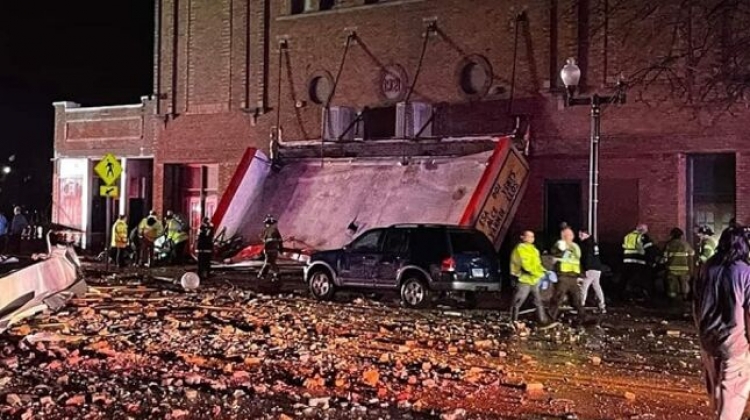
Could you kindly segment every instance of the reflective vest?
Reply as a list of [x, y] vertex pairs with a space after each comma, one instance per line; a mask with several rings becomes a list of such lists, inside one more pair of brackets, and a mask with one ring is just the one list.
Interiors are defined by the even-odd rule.
[[672, 239], [666, 244], [664, 252], [663, 260], [669, 273], [681, 275], [687, 274], [690, 270], [689, 258], [694, 255], [694, 251], [687, 242], [679, 239]]
[[[150, 216], [143, 219], [139, 225], [139, 230], [142, 237], [146, 240], [150, 242], [155, 242], [157, 238], [163, 234], [163, 226], [161, 222], [153, 216]], [[153, 219], [155, 223], [149, 227], [148, 223], [148, 219]]]
[[112, 228], [112, 232], [111, 247], [118, 248], [125, 248], [128, 243], [128, 228], [127, 223], [123, 220], [117, 220]]
[[622, 247], [624, 255], [623, 260], [624, 263], [630, 263], [646, 265], [646, 249], [652, 245], [651, 243], [643, 244], [643, 236], [639, 231], [634, 231], [625, 236]]
[[533, 286], [538, 284], [547, 272], [542, 264], [539, 250], [533, 244], [525, 243], [519, 243], [512, 252], [510, 269], [512, 275], [518, 278], [519, 283]]
[[177, 244], [185, 241], [188, 239], [188, 235], [183, 229], [182, 223], [179, 222], [176, 218], [168, 219], [166, 226], [167, 236], [174, 244]]
[[580, 261], [581, 257], [581, 248], [575, 243], [568, 244], [562, 243], [566, 250], [561, 250], [562, 256], [557, 258], [558, 264], [558, 272], [562, 274], [566, 273], [578, 275], [581, 273]]
[[700, 243], [699, 248], [699, 263], [703, 264], [714, 255], [717, 246], [717, 242], [715, 238], [708, 236], [703, 239]]

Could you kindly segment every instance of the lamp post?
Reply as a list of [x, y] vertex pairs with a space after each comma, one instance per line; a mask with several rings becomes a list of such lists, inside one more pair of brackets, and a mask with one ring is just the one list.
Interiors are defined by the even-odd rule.
[[574, 58], [569, 58], [560, 72], [560, 76], [566, 89], [565, 94], [565, 107], [573, 106], [586, 105], [591, 107], [591, 132], [590, 139], [588, 211], [587, 226], [592, 237], [598, 241], [598, 204], [599, 172], [599, 151], [601, 132], [601, 105], [612, 103], [620, 104], [625, 103], [626, 99], [624, 90], [625, 86], [622, 81], [618, 81], [615, 94], [610, 96], [603, 96], [596, 94], [589, 97], [577, 97], [576, 95], [581, 76], [581, 71]]

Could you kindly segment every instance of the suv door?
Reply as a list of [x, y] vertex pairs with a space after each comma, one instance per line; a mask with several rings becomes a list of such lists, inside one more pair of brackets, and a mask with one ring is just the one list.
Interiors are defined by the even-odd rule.
[[409, 244], [410, 230], [406, 228], [390, 228], [385, 233], [382, 250], [377, 263], [374, 269], [373, 276], [374, 286], [380, 288], [395, 288], [398, 286], [397, 279], [397, 273], [404, 263]]
[[365, 232], [361, 235], [345, 248], [342, 257], [340, 275], [342, 282], [348, 285], [373, 287], [372, 274], [373, 268], [377, 261], [380, 254], [380, 248], [384, 230], [382, 229], [376, 229]]

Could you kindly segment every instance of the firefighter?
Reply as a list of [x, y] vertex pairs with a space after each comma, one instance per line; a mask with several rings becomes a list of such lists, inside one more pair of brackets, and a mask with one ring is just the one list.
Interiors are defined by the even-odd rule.
[[717, 242], [714, 237], [714, 233], [712, 229], [708, 227], [703, 227], [698, 230], [699, 246], [698, 259], [697, 257], [696, 265], [703, 266], [714, 254], [717, 247]]
[[577, 312], [578, 321], [581, 325], [585, 317], [584, 310], [581, 300], [581, 293], [579, 285], [579, 281], [581, 274], [581, 248], [574, 242], [575, 236], [573, 230], [569, 227], [565, 227], [561, 233], [561, 240], [557, 242], [552, 251], [552, 255], [556, 257], [556, 268], [558, 280], [550, 305], [550, 315], [552, 320], [556, 321], [559, 314], [559, 308], [566, 295], [571, 304]]
[[164, 229], [155, 212], [152, 209], [147, 217], [142, 220], [139, 225], [139, 236], [141, 244], [141, 255], [140, 260], [141, 264], [149, 267], [154, 264], [154, 244], [157, 239], [158, 238], [163, 235]]
[[670, 233], [670, 240], [665, 246], [662, 262], [666, 265], [667, 294], [670, 299], [676, 299], [678, 294], [682, 296], [683, 300], [688, 300], [690, 289], [690, 259], [696, 254], [691, 246], [683, 239], [684, 235], [683, 231], [678, 228], [673, 228]]
[[171, 259], [173, 263], [178, 264], [182, 263], [188, 241], [189, 238], [182, 220], [171, 211], [167, 211], [164, 225], [166, 238], [171, 242]]
[[128, 226], [124, 215], [120, 214], [118, 218], [112, 227], [112, 232], [111, 247], [114, 252], [116, 264], [120, 268], [124, 267], [125, 254], [128, 243]]
[[652, 279], [651, 267], [653, 263], [656, 252], [653, 242], [648, 235], [648, 226], [645, 224], [639, 224], [636, 229], [624, 237], [623, 244], [623, 265], [621, 283], [621, 292], [626, 293], [630, 293], [637, 289], [641, 292], [647, 295], [652, 292]]
[[279, 268], [277, 264], [278, 256], [281, 250], [282, 238], [278, 228], [278, 222], [273, 216], [269, 214], [264, 221], [265, 228], [261, 238], [264, 244], [264, 253], [265, 259], [264, 264], [258, 275], [258, 279], [264, 279], [270, 270], [273, 281], [279, 280]]
[[202, 221], [199, 231], [196, 248], [196, 252], [198, 257], [198, 274], [203, 281], [210, 276], [211, 260], [213, 252], [214, 230], [209, 218], [205, 217]]

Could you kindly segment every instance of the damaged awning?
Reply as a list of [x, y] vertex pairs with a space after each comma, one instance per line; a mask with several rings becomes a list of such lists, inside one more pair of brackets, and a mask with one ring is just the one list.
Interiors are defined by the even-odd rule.
[[499, 248], [522, 196], [529, 170], [525, 159], [513, 146], [511, 137], [496, 138], [494, 150], [462, 156], [448, 157], [413, 156], [409, 158], [346, 158], [330, 159], [323, 162], [319, 159], [301, 159], [285, 162], [279, 171], [272, 171], [270, 161], [262, 152], [252, 149], [246, 152], [214, 216], [217, 232], [224, 232], [227, 236], [241, 235], [245, 242], [256, 243], [263, 227], [262, 220], [266, 214], [273, 214], [279, 220], [280, 229], [286, 240], [292, 240], [308, 249], [337, 248], [349, 242], [356, 233], [370, 228], [401, 223], [435, 223], [474, 226], [487, 234]]
[[19, 320], [32, 315], [46, 309], [56, 310], [63, 306], [66, 301], [74, 295], [83, 295], [86, 291], [86, 285], [79, 273], [80, 264], [74, 250], [70, 247], [53, 247], [48, 255], [38, 261], [28, 260], [19, 262], [16, 270], [4, 273], [0, 278], [0, 332], [4, 331], [11, 325]]

